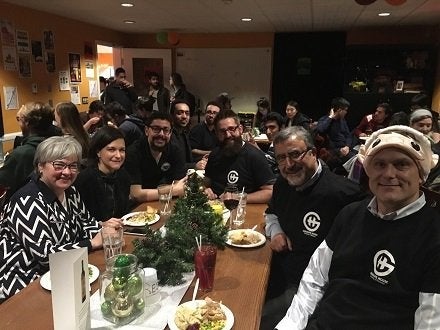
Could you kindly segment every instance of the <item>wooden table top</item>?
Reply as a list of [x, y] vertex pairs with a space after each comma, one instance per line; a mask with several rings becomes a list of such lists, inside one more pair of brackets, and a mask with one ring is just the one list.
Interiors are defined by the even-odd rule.
[[[235, 317], [234, 329], [258, 329], [268, 281], [272, 253], [267, 243], [264, 246], [250, 249], [229, 247], [218, 251], [213, 291], [205, 294], [199, 292], [196, 299], [203, 299], [206, 295], [215, 300], [220, 301], [231, 309]], [[0, 329], [53, 329], [53, 324], [51, 297], [50, 292], [42, 288], [37, 280], [21, 291], [0, 305]], [[246, 222], [244, 227], [249, 228], [258, 225], [257, 230], [264, 233], [263, 227], [264, 223], [263, 214], [266, 208], [266, 204], [247, 204]], [[103, 250], [97, 250], [89, 254], [89, 263], [97, 266], [101, 271], [105, 269]], [[141, 236], [125, 235], [126, 242], [123, 252], [128, 253], [133, 250], [132, 240]], [[190, 301], [194, 284], [193, 282], [181, 302]], [[162, 219], [151, 227], [155, 229], [161, 228], [166, 219]], [[92, 293], [99, 289], [99, 281], [95, 281], [92, 285]], [[143, 204], [135, 210], [143, 210], [147, 204]], [[157, 207], [157, 201], [148, 204]]]

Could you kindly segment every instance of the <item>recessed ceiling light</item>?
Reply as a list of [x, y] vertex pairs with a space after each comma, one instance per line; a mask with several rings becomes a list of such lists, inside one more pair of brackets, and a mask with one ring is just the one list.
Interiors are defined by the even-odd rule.
[[123, 22], [127, 24], [133, 24], [137, 22], [133, 20], [132, 20], [124, 20]]
[[241, 18], [241, 21], [245, 22], [249, 22], [252, 21], [252, 18]]
[[379, 13], [378, 16], [384, 17], [392, 15], [388, 12], [381, 12], [383, 13]]
[[124, 7], [132, 7], [135, 5], [132, 3], [121, 3], [121, 6]]

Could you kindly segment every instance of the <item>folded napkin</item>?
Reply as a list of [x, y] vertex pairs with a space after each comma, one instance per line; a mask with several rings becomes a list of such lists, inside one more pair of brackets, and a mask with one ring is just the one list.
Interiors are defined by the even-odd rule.
[[160, 290], [161, 298], [160, 302], [150, 306], [146, 306], [144, 314], [130, 323], [126, 325], [118, 327], [112, 323], [103, 318], [100, 308], [101, 303], [100, 301], [99, 290], [90, 297], [91, 319], [91, 329], [118, 329], [127, 330], [131, 329], [156, 330], [162, 330], [166, 327], [169, 316], [174, 314], [176, 309], [191, 283], [196, 273], [192, 272], [190, 273], [184, 274], [184, 283], [178, 286], [160, 286]]

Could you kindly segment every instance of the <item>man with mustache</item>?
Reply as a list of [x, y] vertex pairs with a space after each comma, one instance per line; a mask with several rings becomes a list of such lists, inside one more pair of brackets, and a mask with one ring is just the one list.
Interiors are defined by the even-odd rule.
[[196, 125], [191, 130], [189, 136], [191, 146], [194, 159], [197, 161], [202, 159], [206, 154], [206, 156], [218, 145], [218, 141], [217, 137], [215, 133], [214, 124], [214, 120], [217, 115], [221, 109], [221, 105], [215, 101], [209, 101], [206, 106], [205, 113], [205, 121]]
[[219, 197], [223, 192], [227, 184], [235, 184], [241, 192], [244, 189], [247, 194], [247, 203], [264, 203], [268, 202], [272, 194], [272, 188], [275, 178], [267, 162], [263, 153], [247, 142], [244, 142], [241, 137], [243, 130], [238, 117], [234, 111], [230, 110], [224, 110], [219, 112], [214, 121], [214, 125], [219, 142], [219, 146], [212, 151], [209, 156], [205, 171], [205, 176], [209, 179], [210, 187], [205, 190], [209, 199], [214, 199]]
[[437, 164], [438, 156], [432, 152], [429, 140], [420, 132], [405, 126], [391, 126], [374, 133], [359, 150], [358, 157], [369, 179], [369, 187], [374, 197], [348, 205], [338, 214], [328, 235], [314, 252], [304, 273], [298, 290], [286, 315], [275, 328], [280, 330], [303, 329], [440, 329], [440, 225], [438, 212], [426, 204], [425, 197], [420, 189], [432, 168]]
[[145, 130], [145, 137], [134, 142], [127, 150], [127, 158], [125, 164], [125, 169], [129, 172], [131, 179], [130, 195], [136, 202], [140, 203], [154, 200], [158, 200], [157, 185], [164, 183], [171, 183], [176, 180], [173, 187], [173, 195], [179, 195], [183, 194], [186, 174], [185, 161], [180, 152], [175, 147], [170, 144], [170, 140], [172, 129], [172, 120], [169, 114], [161, 112], [154, 112], [147, 120]]
[[271, 238], [270, 246], [274, 253], [272, 259], [271, 270], [265, 304], [262, 315], [261, 329], [273, 329], [285, 314], [297, 289], [302, 275], [312, 254], [326, 236], [332, 225], [335, 217], [342, 208], [349, 203], [363, 198], [364, 194], [360, 192], [360, 187], [347, 179], [332, 172], [318, 159], [313, 140], [309, 132], [300, 126], [291, 126], [280, 131], [275, 137], [273, 143], [280, 174], [275, 184], [272, 198], [266, 211], [266, 235]]
[[171, 139], [171, 143], [181, 154], [181, 155], [185, 160], [186, 169], [204, 170], [207, 162], [207, 157], [201, 159], [197, 162], [194, 161], [191, 148], [189, 136], [190, 110], [190, 105], [187, 101], [183, 100], [174, 100], [171, 104], [170, 108], [170, 112], [173, 120], [173, 126]]

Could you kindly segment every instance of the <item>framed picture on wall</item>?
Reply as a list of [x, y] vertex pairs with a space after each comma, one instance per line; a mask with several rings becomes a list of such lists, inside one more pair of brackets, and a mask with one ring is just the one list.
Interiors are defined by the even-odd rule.
[[404, 81], [402, 80], [400, 80], [396, 82], [395, 90], [396, 92], [400, 92], [403, 91], [404, 83]]

